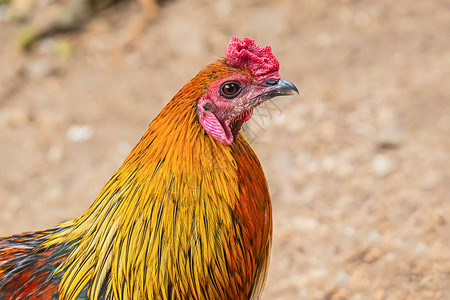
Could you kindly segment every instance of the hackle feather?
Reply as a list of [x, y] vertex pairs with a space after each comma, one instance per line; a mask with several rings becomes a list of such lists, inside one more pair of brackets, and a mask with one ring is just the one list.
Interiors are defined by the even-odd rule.
[[[195, 109], [196, 101], [214, 79], [238, 72], [249, 72], [229, 65], [224, 58], [209, 65], [180, 90], [155, 119], [123, 164], [101, 191], [92, 206], [78, 218], [62, 224], [41, 237], [29, 250], [39, 258], [39, 252], [55, 256], [55, 262], [37, 286], [30, 280], [21, 282], [30, 291], [45, 299], [86, 299], [249, 299], [258, 298], [265, 280], [269, 258], [272, 228], [271, 207], [266, 181], [258, 159], [241, 132], [230, 147], [219, 143], [205, 133], [198, 121]], [[23, 272], [33, 275], [41, 269], [29, 265]], [[11, 284], [16, 277], [12, 276], [3, 281]], [[0, 258], [0, 273], [5, 272]], [[0, 300], [3, 294], [0, 286]]]

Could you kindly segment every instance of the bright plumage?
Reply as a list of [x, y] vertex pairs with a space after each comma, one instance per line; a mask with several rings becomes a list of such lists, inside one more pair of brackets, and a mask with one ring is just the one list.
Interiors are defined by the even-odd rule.
[[297, 93], [295, 86], [279, 77], [278, 64], [269, 47], [261, 48], [251, 40], [232, 38], [226, 52], [227, 56], [207, 66], [177, 93], [152, 122], [144, 135], [119, 169], [104, 187], [91, 207], [79, 217], [49, 230], [0, 238], [0, 299], [258, 299], [265, 281], [269, 261], [272, 229], [271, 206], [266, 180], [257, 157], [239, 130], [244, 122], [250, 119], [254, 107], [275, 96]]

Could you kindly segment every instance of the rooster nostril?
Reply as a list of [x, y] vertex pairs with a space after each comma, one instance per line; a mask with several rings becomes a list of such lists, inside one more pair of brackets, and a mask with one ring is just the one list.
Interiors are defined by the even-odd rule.
[[273, 86], [277, 84], [278, 82], [278, 80], [273, 79], [269, 79], [265, 81], [265, 84], [271, 86]]

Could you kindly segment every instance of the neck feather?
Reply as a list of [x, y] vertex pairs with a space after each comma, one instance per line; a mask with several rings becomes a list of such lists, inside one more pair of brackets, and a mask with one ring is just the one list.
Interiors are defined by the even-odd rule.
[[[101, 291], [121, 299], [123, 294], [133, 297], [153, 294], [151, 287], [158, 286], [158, 282], [150, 282], [161, 278], [175, 278], [189, 284], [194, 289], [195, 281], [188, 273], [178, 272], [164, 266], [184, 266], [190, 260], [214, 261], [218, 256], [222, 274], [216, 274], [219, 279], [226, 283], [227, 253], [222, 249], [233, 233], [218, 234], [225, 229], [234, 228], [235, 209], [240, 205], [240, 210], [249, 209], [237, 203], [240, 195], [238, 167], [234, 151], [246, 152], [253, 157], [253, 152], [244, 137], [240, 135], [233, 146], [224, 146], [206, 134], [197, 119], [194, 102], [186, 99], [198, 99], [199, 95], [185, 86], [152, 122], [142, 138], [119, 169], [104, 187], [91, 207], [78, 218], [60, 225], [61, 230], [47, 241], [44, 246], [73, 242], [73, 249], [66, 261], [57, 271], [64, 273], [60, 293], [67, 299], [73, 299], [87, 289], [91, 299], [97, 299]], [[263, 174], [260, 182], [256, 182], [256, 189], [259, 184], [265, 197], [268, 192]], [[270, 226], [270, 204], [263, 217]], [[201, 249], [201, 253], [191, 253], [193, 249]], [[208, 274], [206, 270], [195, 270], [204, 274]], [[214, 253], [219, 245], [221, 253]], [[199, 240], [203, 245], [195, 247]], [[167, 249], [177, 249], [172, 253]], [[270, 234], [268, 228], [265, 235]]]

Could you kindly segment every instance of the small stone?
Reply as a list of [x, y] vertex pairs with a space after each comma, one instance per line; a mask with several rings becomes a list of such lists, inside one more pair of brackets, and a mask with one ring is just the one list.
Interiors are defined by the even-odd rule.
[[302, 217], [298, 217], [293, 220], [293, 224], [295, 228], [300, 230], [311, 231], [316, 229], [318, 225], [318, 223], [316, 219], [307, 217], [303, 218]]
[[351, 175], [354, 171], [354, 166], [350, 163], [345, 161], [341, 161], [336, 164], [335, 173], [340, 177], [345, 177]]
[[384, 290], [383, 289], [379, 289], [375, 291], [374, 295], [374, 299], [379, 300], [380, 300], [384, 299], [386, 294]]
[[131, 152], [132, 148], [132, 147], [129, 142], [123, 141], [117, 145], [117, 150], [120, 154], [125, 155], [129, 154]]
[[326, 156], [328, 157], [324, 157], [321, 162], [322, 168], [324, 171], [328, 171], [329, 172], [333, 170], [335, 166], [335, 162], [334, 162], [333, 158]]
[[400, 133], [396, 128], [392, 127], [386, 127], [388, 128], [384, 128], [378, 132], [377, 138], [379, 146], [382, 148], [397, 148], [400, 143]]
[[421, 242], [417, 244], [415, 248], [415, 252], [418, 254], [424, 254], [428, 251], [428, 247], [426, 243], [422, 242]]
[[14, 211], [18, 209], [22, 206], [24, 202], [22, 198], [20, 196], [16, 195], [12, 195], [9, 199], [9, 200], [6, 204], [8, 205], [8, 209], [6, 210], [13, 211]]
[[363, 252], [362, 260], [367, 263], [372, 263], [378, 260], [383, 254], [381, 250], [377, 248], [371, 248]]
[[385, 259], [387, 262], [391, 262], [395, 260], [396, 258], [396, 256], [392, 253], [388, 253], [385, 255]]
[[378, 144], [382, 148], [393, 148], [397, 147], [400, 143], [401, 138], [401, 134], [397, 119], [398, 119], [394, 111], [388, 107], [383, 106], [378, 112], [376, 121], [378, 130], [377, 137]]
[[36, 46], [37, 50], [40, 54], [48, 55], [52, 55], [56, 44], [56, 41], [52, 38], [48, 38], [45, 38], [39, 41]]
[[349, 275], [346, 271], [340, 270], [336, 275], [336, 279], [334, 280], [338, 283], [346, 283], [348, 281]]
[[47, 201], [56, 203], [58, 201], [61, 199], [63, 193], [63, 189], [59, 186], [58, 185], [54, 185], [54, 186], [48, 189], [46, 193], [46, 197]]
[[40, 127], [50, 129], [56, 128], [60, 126], [60, 125], [63, 121], [64, 116], [61, 115], [48, 112], [37, 112], [34, 116], [34, 120], [39, 126]]
[[308, 163], [307, 164], [305, 168], [305, 171], [309, 173], [315, 173], [319, 170], [319, 166], [317, 162], [315, 161], [311, 161]]
[[382, 177], [386, 176], [393, 172], [394, 168], [394, 163], [391, 158], [385, 155], [380, 154], [376, 156], [375, 157], [372, 162], [372, 170], [377, 176]]
[[307, 164], [312, 159], [310, 154], [306, 152], [299, 152], [297, 156], [295, 158], [295, 165], [300, 168], [303, 168], [305, 164]]
[[318, 46], [326, 48], [332, 45], [335, 41], [334, 35], [325, 32], [321, 32], [316, 35], [316, 42]]
[[336, 134], [336, 127], [333, 122], [329, 121], [324, 121], [326, 122], [321, 123], [319, 129], [320, 127], [321, 136], [327, 140], [330, 140], [334, 138]]
[[380, 232], [376, 231], [378, 230], [374, 230], [369, 233], [368, 240], [372, 242], [379, 241], [380, 239]]
[[355, 235], [356, 231], [354, 227], [350, 226], [348, 226], [344, 228], [344, 233], [345, 235], [350, 237]]
[[439, 185], [440, 179], [441, 181], [439, 174], [433, 171], [427, 171], [422, 177], [420, 183], [421, 186], [425, 189], [431, 189]]
[[32, 121], [31, 120], [32, 118], [30, 114], [24, 110], [5, 111], [0, 114], [0, 124], [3, 125], [7, 125], [11, 127], [19, 127], [27, 124]]
[[52, 68], [49, 62], [43, 59], [36, 59], [26, 64], [25, 71], [27, 77], [32, 78], [43, 78], [47, 76], [52, 72]]
[[327, 269], [323, 268], [315, 268], [317, 269], [312, 269], [309, 273], [309, 278], [320, 279], [326, 278], [328, 276], [329, 272]]
[[58, 145], [54, 145], [56, 146], [52, 146], [47, 153], [47, 158], [50, 162], [55, 163], [61, 161], [63, 153], [62, 147]]
[[336, 288], [326, 294], [324, 298], [326, 299], [335, 300], [343, 300], [348, 299], [349, 295], [349, 293], [347, 289], [341, 288]]
[[75, 125], [71, 127], [70, 127], [66, 134], [66, 138], [70, 141], [74, 143], [86, 141], [93, 137], [94, 133], [94, 131], [92, 127], [88, 125]]
[[357, 294], [353, 294], [350, 299], [353, 300], [362, 300], [363, 298], [361, 294], [359, 293], [355, 293]]

